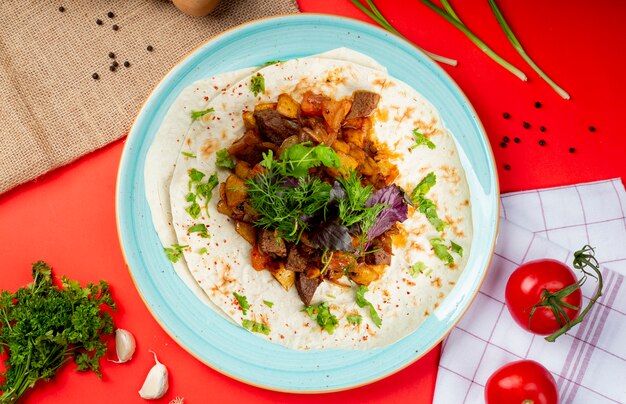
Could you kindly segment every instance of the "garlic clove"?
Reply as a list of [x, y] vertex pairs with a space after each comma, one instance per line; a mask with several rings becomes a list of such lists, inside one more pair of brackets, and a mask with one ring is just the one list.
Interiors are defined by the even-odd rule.
[[168, 381], [168, 371], [166, 367], [158, 361], [156, 354], [152, 351], [150, 351], [154, 356], [156, 364], [151, 368], [139, 392], [140, 396], [145, 399], [160, 399], [167, 391], [169, 386]]
[[123, 329], [117, 328], [115, 334], [115, 341], [116, 353], [119, 360], [111, 362], [118, 363], [124, 363], [131, 360], [136, 348], [136, 344], [134, 336], [128, 331]]

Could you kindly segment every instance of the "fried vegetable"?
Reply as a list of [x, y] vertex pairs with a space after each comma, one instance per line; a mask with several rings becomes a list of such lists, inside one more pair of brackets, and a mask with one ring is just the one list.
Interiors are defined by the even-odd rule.
[[277, 106], [277, 103], [273, 102], [269, 102], [271, 103], [260, 103], [256, 105], [255, 106], [254, 110], [255, 112], [259, 111], [266, 110], [270, 109], [275, 110]]
[[247, 130], [254, 129], [256, 129], [256, 121], [254, 117], [253, 112], [249, 111], [245, 111], [244, 113], [243, 111], [243, 117], [244, 125]]
[[273, 270], [272, 274], [277, 281], [281, 284], [287, 292], [294, 284], [296, 279], [296, 273], [292, 271], [286, 270], [284, 264], [280, 263], [277, 269]]
[[322, 115], [323, 105], [322, 107], [323, 102], [329, 100], [329, 98], [325, 96], [320, 94], [316, 94], [308, 90], [303, 96], [301, 107], [303, 115], [312, 116], [318, 116]]
[[251, 166], [249, 163], [239, 160], [235, 165], [234, 169], [235, 175], [242, 179], [247, 180], [252, 178], [251, 171]]
[[235, 175], [230, 175], [227, 179], [225, 183], [225, 200], [228, 206], [232, 209], [236, 209], [246, 200], [248, 195], [246, 190], [248, 188], [242, 179]]
[[375, 266], [369, 265], [365, 265], [361, 264], [349, 271], [349, 276], [352, 280], [358, 284], [367, 286], [372, 282], [377, 280], [380, 276], [379, 272], [377, 271]]
[[279, 95], [277, 104], [276, 111], [282, 115], [289, 118], [294, 119], [298, 117], [300, 106], [292, 97], [284, 93]]
[[323, 276], [326, 279], [333, 280], [337, 280], [342, 277], [353, 268], [356, 266], [356, 258], [352, 254], [340, 251], [333, 251], [328, 261], [324, 271]]
[[250, 224], [238, 220], [235, 224], [235, 230], [247, 241], [252, 245], [254, 245], [256, 238], [256, 230], [254, 226]]
[[337, 133], [340, 128], [342, 122], [350, 110], [352, 103], [349, 99], [346, 99], [339, 101], [329, 99], [322, 102], [322, 114], [329, 128], [331, 133]]

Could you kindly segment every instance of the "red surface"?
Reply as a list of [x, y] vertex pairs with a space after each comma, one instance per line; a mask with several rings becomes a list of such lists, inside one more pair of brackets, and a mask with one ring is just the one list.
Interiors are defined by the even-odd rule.
[[[459, 67], [444, 67], [468, 95], [484, 124], [494, 147], [503, 192], [625, 176], [623, 125], [626, 85], [622, 71], [626, 61], [626, 48], [621, 23], [626, 17], [626, 3], [616, 0], [606, 0], [600, 5], [582, 1], [500, 1], [502, 10], [531, 56], [573, 96], [571, 101], [562, 100], [526, 66], [509, 45], [492, 16], [486, 1], [456, 1], [459, 16], [497, 51], [527, 73], [530, 82], [523, 83], [495, 64], [440, 17], [416, 0], [389, 1], [377, 0], [380, 8], [397, 28], [426, 49], [459, 59]], [[155, 350], [170, 370], [171, 389], [161, 403], [180, 395], [189, 403], [211, 400], [222, 402], [314, 402], [321, 398], [269, 392], [234, 381], [208, 368], [185, 352], [161, 329], [145, 307], [134, 287], [123, 260], [116, 233], [114, 203], [115, 179], [123, 142], [118, 142], [75, 163], [0, 197], [0, 255], [4, 271], [0, 281], [0, 289], [15, 289], [30, 281], [30, 263], [42, 258], [55, 267], [56, 272], [84, 282], [105, 279], [111, 284], [119, 309], [114, 317], [118, 326], [133, 331], [138, 341], [136, 357], [126, 364], [103, 363], [104, 379], [98, 380], [93, 374], [77, 374], [71, 365], [62, 370], [53, 382], [39, 384], [25, 402], [140, 402], [137, 392], [152, 362], [148, 349]], [[439, 351], [436, 349], [414, 365], [385, 380], [351, 391], [328, 395], [322, 398], [337, 403], [349, 400], [426, 403], [432, 400]], [[348, 0], [299, 0], [303, 11], [331, 13], [362, 18]], [[500, 149], [499, 144], [503, 135], [522, 138], [522, 142]], [[524, 119], [532, 124], [531, 130], [522, 129]], [[504, 111], [513, 115], [509, 121], [501, 118]], [[589, 124], [597, 127], [597, 133], [587, 132]], [[540, 137], [547, 141], [545, 148], [537, 145]], [[542, 124], [548, 129], [544, 135], [537, 130]], [[542, 102], [543, 108], [534, 109], [534, 101]], [[511, 164], [511, 171], [503, 171], [503, 164]], [[576, 147], [576, 153], [570, 155], [568, 147]]]

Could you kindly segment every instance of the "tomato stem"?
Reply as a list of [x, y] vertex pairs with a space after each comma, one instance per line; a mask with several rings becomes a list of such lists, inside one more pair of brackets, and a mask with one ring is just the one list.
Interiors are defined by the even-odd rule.
[[[566, 324], [561, 328], [549, 336], [545, 337], [545, 341], [554, 342], [560, 336], [576, 325], [582, 322], [585, 316], [590, 310], [597, 300], [602, 294], [603, 284], [603, 280], [598, 261], [594, 256], [595, 250], [590, 245], [585, 245], [582, 249], [575, 252], [574, 257], [573, 264], [576, 269], [580, 269], [583, 273], [583, 277], [577, 282], [553, 294], [554, 296], [567, 292], [568, 295], [583, 285], [589, 275], [597, 280], [596, 292], [583, 311], [572, 321], [565, 315]], [[541, 305], [550, 307], [553, 311], [557, 310], [562, 311], [562, 302], [557, 302], [558, 309], [553, 308], [550, 303], [544, 301], [533, 308], [533, 312], [536, 307]], [[594, 272], [589, 272], [586, 268], [591, 268]], [[557, 316], [557, 320], [561, 323], [559, 316]], [[548, 300], [553, 299], [551, 295]]]

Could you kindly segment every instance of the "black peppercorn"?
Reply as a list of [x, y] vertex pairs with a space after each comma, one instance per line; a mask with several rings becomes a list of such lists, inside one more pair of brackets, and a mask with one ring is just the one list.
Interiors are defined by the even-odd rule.
[[104, 22], [100, 19], [97, 19], [96, 22], [97, 25], [102, 25], [103, 23]]
[[128, 67], [126, 68], [130, 67], [130, 62], [128, 61], [126, 61], [123, 63], [124, 67]]
[[119, 29], [118, 25], [114, 24], [112, 27], [113, 30], [116, 31]]
[[152, 47], [154, 46], [148, 45], [146, 49], [148, 50], [146, 51], [152, 52], [154, 48]]
[[525, 121], [523, 122], [523, 126], [525, 129], [529, 129], [531, 125], [527, 122]]
[[589, 128], [588, 128], [590, 132], [595, 132], [596, 130], [597, 129], [593, 126], [589, 126]]
[[546, 141], [542, 139], [541, 140], [540, 139], [538, 143], [540, 146], [544, 146], [546, 145]]
[[503, 141], [503, 142], [500, 143], [500, 145], [502, 148], [506, 148], [507, 147], [507, 143]]
[[546, 130], [545, 126], [540, 126], [539, 130], [542, 132], [545, 132]]
[[576, 149], [574, 147], [570, 147], [569, 150], [570, 153], [575, 153]]
[[116, 61], [113, 61], [111, 65], [115, 67], [118, 67], [119, 65], [120, 64]]
[[60, 12], [64, 12], [65, 10], [66, 9], [62, 6], [59, 6], [58, 11]]
[[509, 164], [505, 164], [504, 167], [504, 169], [508, 171], [511, 170], [511, 166]]
[[534, 105], [535, 107], [536, 108], [541, 108], [542, 105], [541, 102], [537, 101], [537, 103], [536, 101]]
[[514, 140], [515, 143], [520, 143], [521, 141], [521, 139], [517, 137], [515, 137]]
[[109, 52], [108, 57], [112, 59], [116, 58], [115, 57], [115, 54], [113, 52]]
[[504, 119], [508, 119], [510, 118], [510, 114], [508, 112], [504, 112], [506, 113], [503, 113], [503, 117]]
[[93, 72], [92, 77], [94, 80], [98, 80], [99, 78], [99, 77], [98, 73], [94, 73]]
[[504, 136], [503, 138], [503, 142], [504, 142], [508, 143], [510, 140], [508, 136]]
[[111, 72], [115, 72], [116, 71], [116, 67], [112, 65], [109, 67], [109, 69]]
[[107, 13], [107, 17], [112, 18], [114, 18], [115, 15], [114, 14], [112, 11], [110, 11]]

